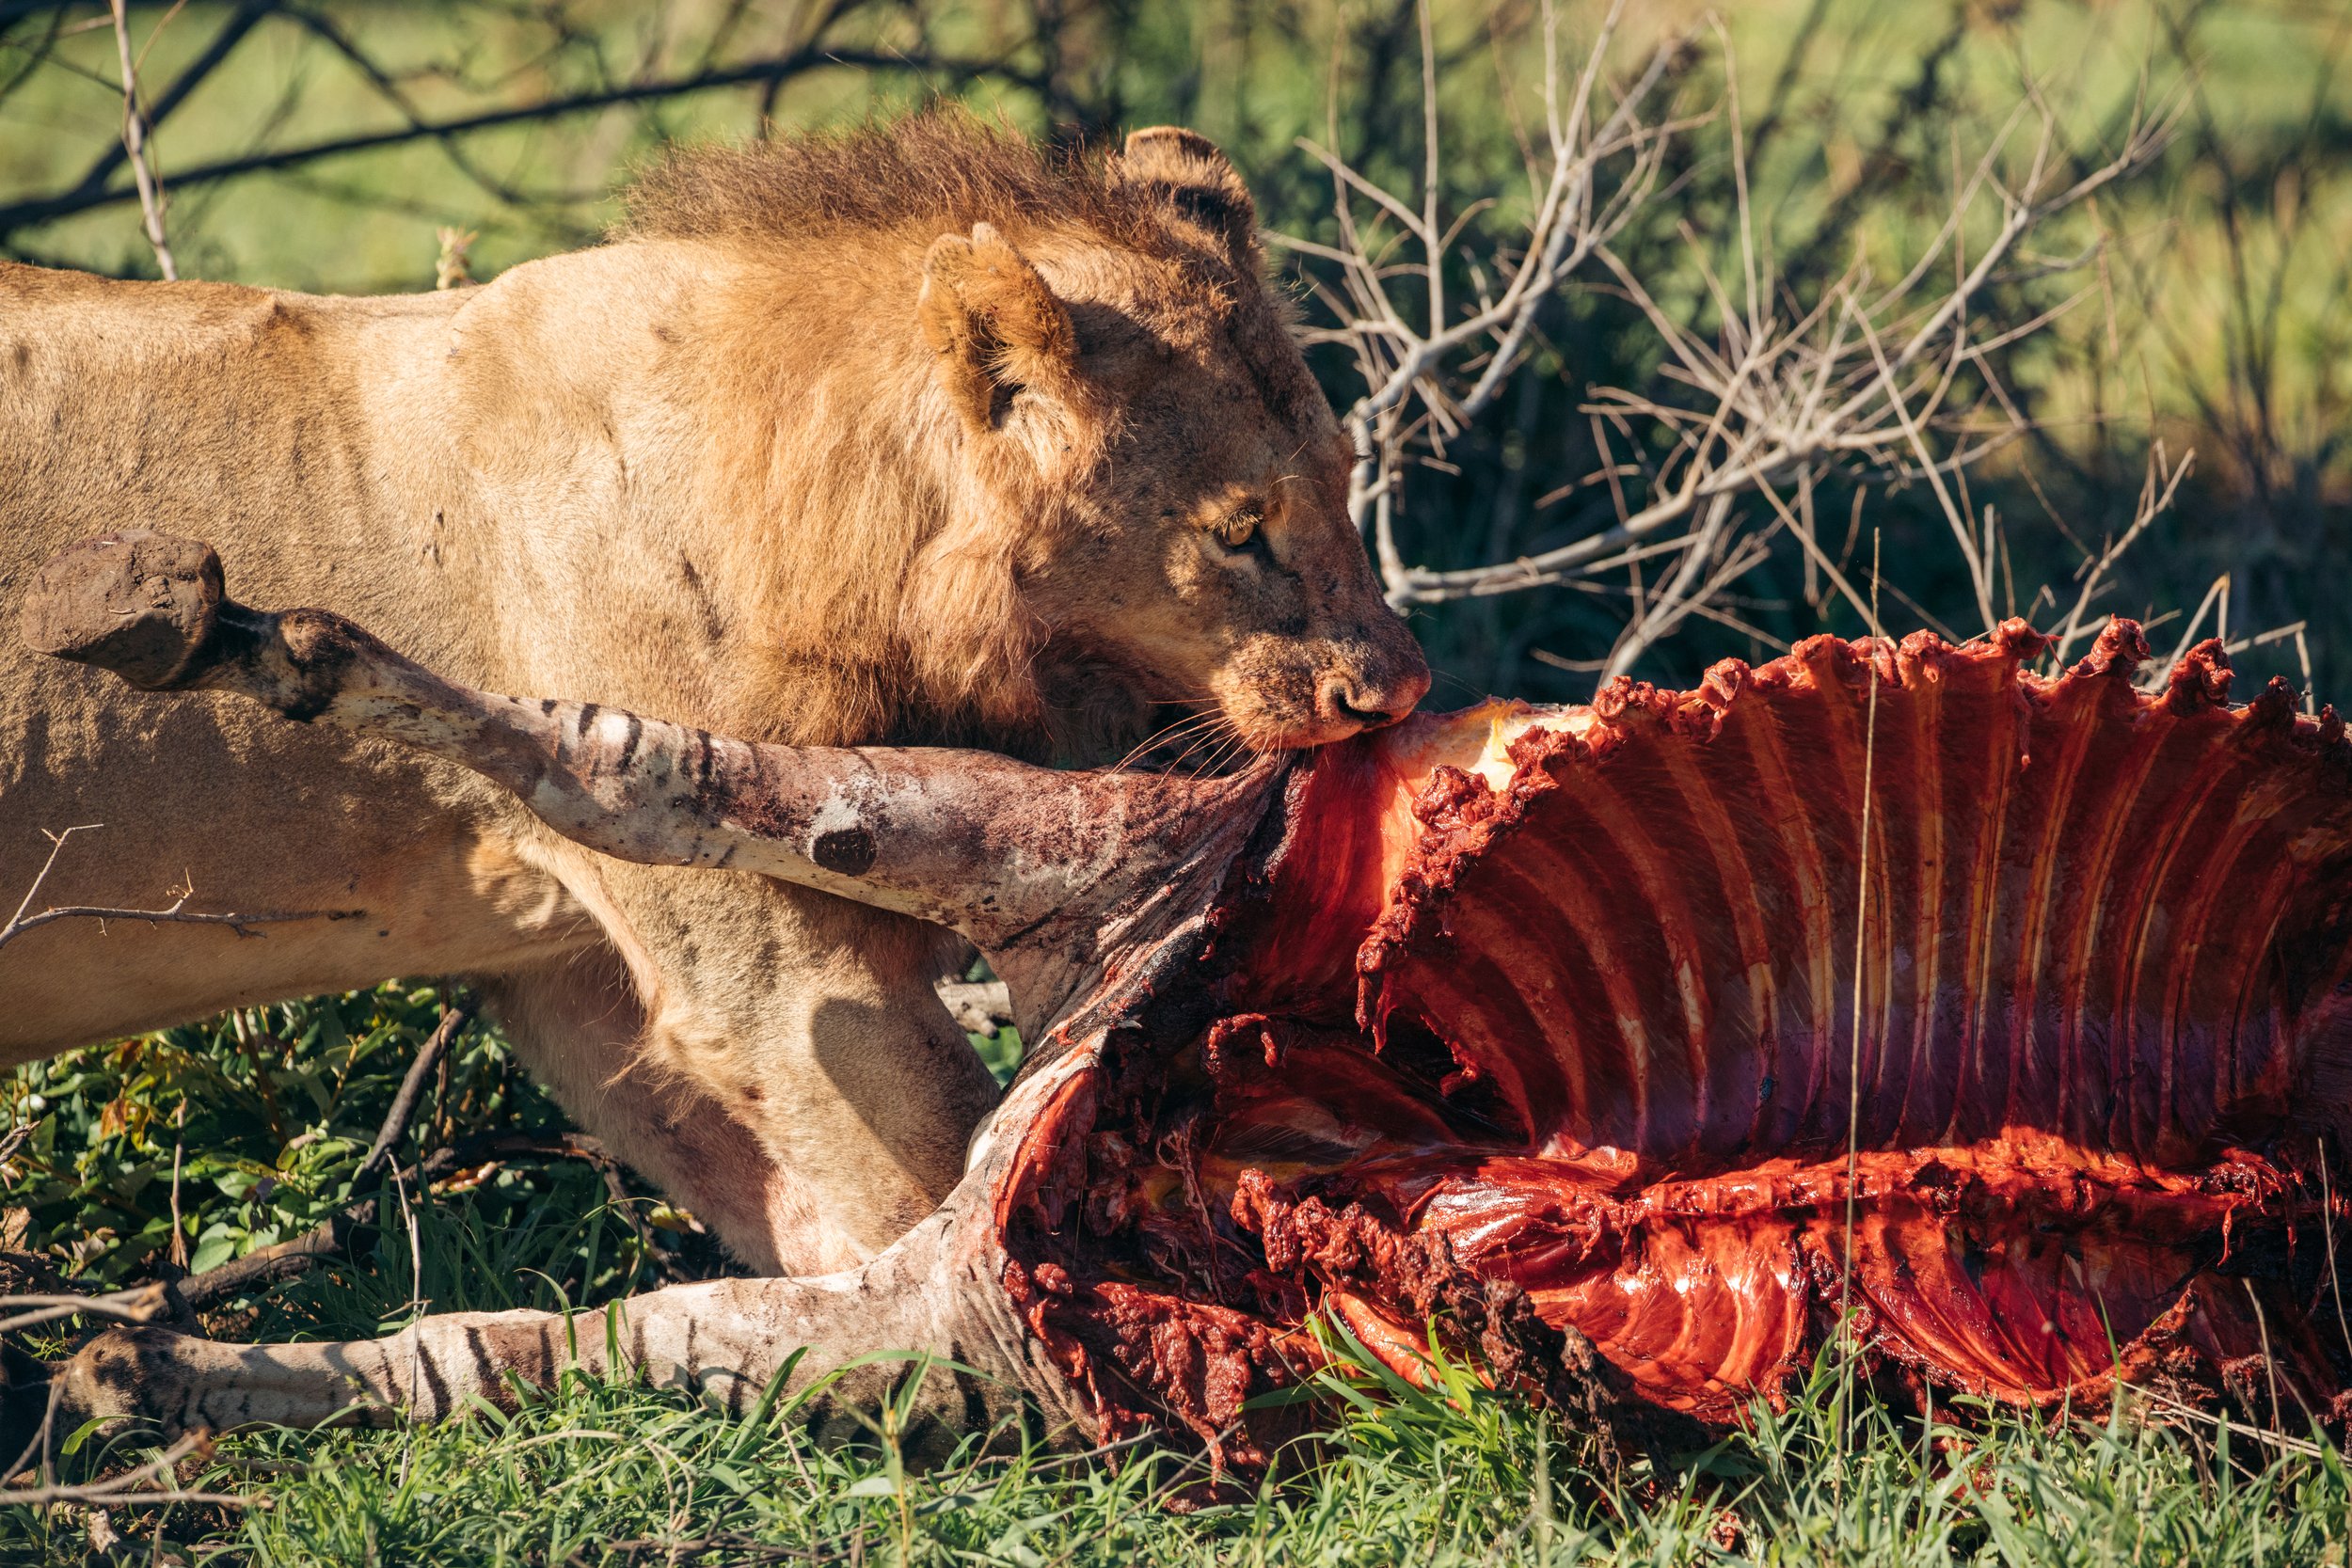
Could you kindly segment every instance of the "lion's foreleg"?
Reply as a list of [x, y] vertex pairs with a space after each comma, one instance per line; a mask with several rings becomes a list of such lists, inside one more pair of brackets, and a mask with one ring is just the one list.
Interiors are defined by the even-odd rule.
[[[709, 1065], [659, 1053], [637, 990], [618, 955], [609, 949], [571, 960], [538, 966], [478, 982], [485, 999], [525, 1065], [582, 1128], [719, 1237], [737, 1259], [762, 1275], [818, 1274], [864, 1262], [897, 1232], [874, 1244], [856, 1244], [866, 1233], [827, 1226], [806, 1184], [778, 1161], [761, 1140], [762, 1126], [744, 1113], [764, 1109], [712, 1085]], [[946, 1190], [931, 1190], [925, 1213]], [[612, 918], [598, 896], [591, 906]]]
[[[832, 1270], [871, 1259], [929, 1215], [962, 1178], [969, 1134], [999, 1100], [999, 1089], [931, 990], [942, 943], [935, 929], [770, 880], [608, 864], [599, 869], [599, 901], [660, 976], [643, 1052], [709, 1109], [697, 1126], [677, 1125], [660, 1141], [732, 1147], [732, 1128], [753, 1138], [770, 1176], [736, 1183], [740, 1199], [763, 1195], [774, 1205], [743, 1227], [696, 1209], [746, 1260], [762, 1259], [765, 1245], [788, 1268]], [[643, 1104], [616, 1097], [582, 1097], [577, 1113], [593, 1131], [657, 1142], [656, 1129], [640, 1127]], [[652, 1156], [667, 1167], [692, 1164], [665, 1149]], [[703, 1159], [707, 1180], [722, 1185], [716, 1160]]]

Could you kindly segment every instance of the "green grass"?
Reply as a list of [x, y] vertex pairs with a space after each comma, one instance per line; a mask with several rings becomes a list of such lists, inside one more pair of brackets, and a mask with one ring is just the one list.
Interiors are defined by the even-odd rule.
[[[90, 1560], [283, 1565], [827, 1562], [1150, 1563], [2341, 1563], [2352, 1523], [2352, 1473], [2330, 1447], [2114, 1418], [2092, 1422], [1963, 1407], [1927, 1425], [1862, 1402], [1841, 1443], [1835, 1371], [1825, 1366], [1783, 1413], [1757, 1404], [1745, 1429], [1705, 1451], [1621, 1457], [1450, 1366], [1434, 1396], [1393, 1382], [1323, 1385], [1324, 1433], [1261, 1490], [1210, 1495], [1199, 1463], [1134, 1449], [1090, 1460], [977, 1438], [948, 1464], [916, 1474], [896, 1460], [882, 1412], [870, 1442], [848, 1449], [815, 1447], [800, 1430], [790, 1400], [736, 1419], [667, 1391], [573, 1378], [508, 1417], [485, 1409], [449, 1426], [373, 1433], [274, 1431], [234, 1437], [182, 1483], [238, 1495], [247, 1505], [114, 1511], [122, 1544], [100, 1557], [78, 1510], [0, 1508], [0, 1568]], [[0, 1092], [21, 1122], [38, 1093], [45, 1115], [0, 1172], [0, 1203], [18, 1240], [88, 1286], [145, 1277], [168, 1246], [171, 1155], [180, 1147], [182, 1237], [200, 1256], [259, 1244], [304, 1227], [338, 1199], [440, 996], [426, 986], [268, 1008], [23, 1069]], [[657, 1279], [592, 1166], [525, 1160], [411, 1199], [415, 1227], [387, 1227], [368, 1254], [240, 1306], [230, 1325], [256, 1338], [356, 1337], [396, 1327], [418, 1310], [596, 1305]], [[561, 1121], [489, 1032], [465, 1037], [417, 1130], [428, 1141], [498, 1129], [547, 1132]], [[77, 1474], [140, 1457], [92, 1443], [69, 1461]], [[679, 1259], [705, 1271], [716, 1257], [689, 1236]]]
[[[574, 1379], [510, 1418], [488, 1413], [448, 1426], [367, 1434], [270, 1433], [225, 1444], [217, 1464], [186, 1479], [251, 1497], [241, 1513], [181, 1507], [159, 1521], [180, 1558], [262, 1564], [533, 1564], [774, 1560], [1037, 1564], [1154, 1562], [1479, 1563], [2339, 1563], [2352, 1507], [2352, 1476], [2330, 1449], [2301, 1457], [2117, 1421], [2051, 1427], [1975, 1413], [1962, 1424], [1907, 1428], [1868, 1410], [1842, 1458], [1827, 1378], [1783, 1416], [1758, 1409], [1752, 1429], [1702, 1453], [1613, 1465], [1519, 1402], [1473, 1392], [1454, 1410], [1362, 1394], [1287, 1480], [1185, 1512], [1170, 1504], [1199, 1493], [1200, 1470], [1166, 1456], [1080, 1462], [1030, 1449], [987, 1454], [977, 1442], [944, 1466], [911, 1474], [882, 1439], [860, 1449], [818, 1449], [800, 1436], [789, 1402], [738, 1421], [657, 1391]], [[0, 1513], [0, 1563], [72, 1562], [87, 1546], [79, 1519]], [[130, 1560], [149, 1560], [151, 1516]]]

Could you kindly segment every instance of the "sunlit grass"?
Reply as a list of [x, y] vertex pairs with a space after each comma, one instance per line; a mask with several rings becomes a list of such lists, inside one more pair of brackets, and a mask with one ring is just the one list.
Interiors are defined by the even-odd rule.
[[[968, 1442], [947, 1464], [921, 1472], [899, 1462], [881, 1418], [865, 1445], [823, 1448], [805, 1438], [789, 1398], [733, 1419], [672, 1394], [575, 1378], [509, 1417], [485, 1409], [453, 1425], [373, 1433], [272, 1432], [235, 1439], [191, 1481], [246, 1495], [241, 1513], [175, 1509], [161, 1523], [183, 1557], [267, 1564], [845, 1561], [1021, 1564], [1161, 1562], [1945, 1564], [2338, 1563], [2352, 1517], [2352, 1479], [2333, 1449], [2293, 1453], [2226, 1436], [2216, 1443], [2127, 1420], [2045, 1423], [1974, 1410], [1931, 1427], [1865, 1408], [1850, 1449], [1837, 1445], [1834, 1377], [1819, 1377], [1784, 1413], [1757, 1407], [1747, 1430], [1699, 1452], [1625, 1459], [1453, 1368], [1446, 1396], [1419, 1396], [1398, 1385], [1354, 1386], [1329, 1402], [1333, 1424], [1279, 1481], [1204, 1501], [1200, 1462], [1136, 1450], [1077, 1461], [1007, 1437]], [[78, 1518], [0, 1514], [1, 1563], [74, 1561], [88, 1539]]]

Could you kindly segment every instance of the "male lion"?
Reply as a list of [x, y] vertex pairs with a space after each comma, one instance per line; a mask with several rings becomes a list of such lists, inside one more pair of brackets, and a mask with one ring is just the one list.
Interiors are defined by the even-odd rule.
[[[1317, 745], [1409, 712], [1428, 685], [1421, 654], [1381, 598], [1343, 506], [1349, 452], [1263, 284], [1250, 198], [1227, 160], [1188, 131], [1140, 131], [1118, 153], [1065, 162], [948, 115], [885, 129], [678, 158], [636, 188], [625, 233], [607, 245], [516, 267], [482, 289], [409, 298], [322, 298], [221, 285], [133, 283], [0, 264], [0, 596], [13, 600], [51, 552], [92, 531], [148, 527], [212, 540], [256, 604], [335, 606], [449, 674], [485, 687], [630, 705], [751, 738], [812, 743], [951, 740], [1074, 757], [1136, 730], [1157, 704], [1215, 710], [1232, 736], [1261, 750]], [[257, 718], [227, 699], [149, 700], [97, 673], [17, 653], [0, 658], [0, 887], [22, 890], [48, 847], [39, 832], [87, 822], [44, 894], [63, 902], [151, 906], [183, 884], [214, 908], [363, 909], [365, 918], [274, 926], [254, 941], [217, 928], [57, 923], [0, 950], [0, 1064], [228, 1008], [428, 972], [472, 975], [528, 1062], [579, 1119], [764, 1270], [830, 1269], [869, 1257], [947, 1193], [995, 1088], [930, 988], [946, 950], [936, 929], [750, 876], [639, 868], [568, 847], [456, 769]]]

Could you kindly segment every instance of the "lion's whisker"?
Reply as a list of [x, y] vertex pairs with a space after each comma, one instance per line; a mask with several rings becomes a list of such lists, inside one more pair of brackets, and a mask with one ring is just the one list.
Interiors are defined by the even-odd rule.
[[[1220, 714], [1216, 716], [1217, 721], [1198, 734], [1184, 750], [1167, 765], [1166, 771], [1177, 775], [1187, 761], [1207, 747], [1213, 755], [1233, 733], [1230, 722]], [[1202, 776], [1200, 770], [1197, 768], [1185, 776], [1195, 778]]]
[[[1239, 753], [1248, 749], [1247, 736], [1229, 721], [1211, 733], [1208, 756], [1187, 775], [1195, 779], [1217, 775]], [[1186, 756], [1192, 755], [1197, 747], [1187, 750]]]
[[1213, 710], [1208, 712], [1189, 715], [1164, 727], [1143, 740], [1110, 768], [1112, 772], [1123, 771], [1157, 748], [1170, 744], [1183, 736], [1215, 724], [1222, 718], [1221, 714]]
[[1213, 759], [1205, 772], [1209, 774], [1221, 774], [1250, 750], [1247, 737], [1237, 731], [1229, 737], [1225, 746]]

